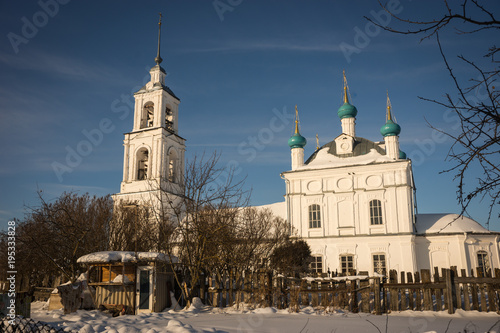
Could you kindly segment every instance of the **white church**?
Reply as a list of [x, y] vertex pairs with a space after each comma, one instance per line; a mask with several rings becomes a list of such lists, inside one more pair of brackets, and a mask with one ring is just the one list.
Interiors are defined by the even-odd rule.
[[[380, 130], [384, 141], [373, 141], [356, 136], [355, 122], [358, 111], [349, 101], [347, 81], [344, 74], [344, 103], [337, 112], [342, 126], [342, 132], [330, 142], [320, 147], [305, 161], [304, 154], [305, 138], [299, 134], [298, 114], [295, 123], [295, 132], [288, 142], [291, 150], [291, 170], [281, 173], [286, 185], [285, 202], [265, 206], [288, 221], [293, 236], [306, 240], [311, 248], [314, 259], [312, 266], [314, 271], [324, 273], [329, 271], [348, 274], [354, 271], [386, 275], [390, 269], [411, 272], [426, 268], [455, 266], [469, 271], [478, 267], [482, 270], [500, 267], [499, 244], [500, 233], [489, 231], [473, 220], [453, 214], [416, 214], [415, 195], [411, 162], [399, 148], [400, 127], [394, 120], [389, 102], [386, 121]], [[156, 65], [150, 69], [151, 80], [135, 94], [134, 120], [131, 132], [125, 134], [123, 176], [120, 192], [113, 196], [115, 201], [149, 201], [152, 195], [158, 198], [166, 190], [175, 196], [183, 193], [185, 139], [178, 134], [179, 108], [180, 100], [165, 84], [166, 72], [161, 66], [159, 37]], [[156, 187], [151, 186], [153, 180]]]
[[483, 272], [491, 268], [500, 267], [499, 244], [500, 233], [489, 231], [473, 220], [456, 214], [416, 214], [415, 189], [412, 172], [412, 163], [400, 149], [399, 142], [400, 127], [394, 120], [388, 97], [386, 121], [380, 131], [384, 141], [371, 141], [356, 135], [355, 121], [358, 111], [349, 101], [347, 81], [344, 73], [344, 103], [338, 110], [337, 114], [340, 119], [342, 132], [330, 142], [318, 148], [308, 159], [304, 161], [304, 148], [307, 140], [299, 134], [298, 114], [296, 110], [295, 132], [288, 141], [291, 151], [291, 170], [281, 173], [286, 185], [285, 202], [269, 205], [277, 214], [281, 214], [289, 222], [294, 236], [304, 239], [310, 245], [314, 260], [311, 267], [317, 272], [334, 272], [346, 274], [358, 271], [387, 275], [389, 270], [414, 272], [418, 270], [456, 266], [458, 270], [465, 269], [469, 271], [478, 268]]

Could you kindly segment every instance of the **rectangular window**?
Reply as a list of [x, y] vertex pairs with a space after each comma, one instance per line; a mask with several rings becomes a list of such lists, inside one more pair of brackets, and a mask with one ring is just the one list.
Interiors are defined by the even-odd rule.
[[341, 265], [341, 272], [342, 274], [346, 274], [353, 271], [354, 269], [353, 260], [353, 256], [351, 255], [343, 255], [340, 257]]
[[309, 206], [309, 228], [321, 228], [321, 219], [320, 206], [316, 204], [314, 204]]
[[373, 262], [374, 272], [382, 275], [386, 275], [386, 264], [385, 255], [383, 254], [374, 254], [373, 257]]
[[487, 273], [490, 269], [488, 254], [484, 251], [480, 251], [477, 253], [478, 263], [478, 268], [483, 272], [483, 276], [486, 277], [487, 275]]
[[382, 208], [381, 201], [379, 200], [371, 200], [370, 203], [370, 219], [371, 225], [379, 225], [383, 223], [382, 216]]
[[312, 259], [312, 261], [310, 265], [310, 269], [312, 273], [321, 273], [323, 272], [322, 265], [322, 257], [320, 256], [313, 256]]

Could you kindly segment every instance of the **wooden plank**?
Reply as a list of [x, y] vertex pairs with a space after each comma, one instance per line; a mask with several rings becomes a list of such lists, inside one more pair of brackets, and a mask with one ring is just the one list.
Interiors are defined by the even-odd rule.
[[[409, 289], [409, 302], [408, 300], [409, 305], [409, 309], [413, 311], [414, 309], [414, 295], [415, 289], [413, 288], [411, 289]], [[412, 284], [413, 282], [413, 276], [411, 272], [407, 272], [407, 280], [408, 284]]]
[[460, 285], [458, 281], [455, 277], [459, 276], [458, 275], [457, 270], [457, 266], [451, 266], [451, 269], [453, 273], [452, 275], [454, 282], [453, 296], [453, 300], [454, 304], [457, 309], [461, 309], [462, 307], [462, 301]]
[[[465, 311], [469, 311], [471, 310], [470, 305], [470, 298], [469, 287], [468, 283], [462, 283], [464, 299], [464, 309]], [[461, 275], [462, 277], [466, 277], [466, 270], [464, 269], [461, 270]]]
[[[472, 301], [472, 310], [477, 310], [479, 311], [478, 292], [477, 284], [475, 283], [471, 283]], [[474, 277], [474, 270], [471, 270], [471, 277]]]
[[[422, 310], [421, 303], [421, 289], [419, 288], [417, 289], [416, 290], [416, 309], [417, 311], [421, 311]], [[420, 283], [420, 277], [419, 272], [415, 272], [414, 275], [415, 279], [415, 283]]]
[[[392, 287], [389, 289], [390, 299], [389, 303], [390, 307], [390, 311], [398, 311], [399, 309], [399, 298], [398, 291], [397, 287]], [[391, 284], [396, 284], [398, 283], [397, 272], [396, 270], [390, 270], [389, 275], [389, 280]]]
[[[434, 290], [434, 294], [436, 301], [436, 311], [442, 311], [442, 296], [441, 289], [436, 289]], [[439, 269], [438, 267], [434, 267], [434, 282], [440, 282]]]
[[[443, 289], [442, 287], [443, 291], [444, 304], [445, 310], [448, 310], [448, 295], [446, 291], [446, 283], [444, 288]], [[441, 268], [441, 275], [444, 282], [446, 275], [446, 268]]]
[[311, 284], [311, 293], [312, 295], [311, 300], [311, 304], [313, 307], [317, 307], [318, 305], [318, 284], [316, 281], [312, 281]]
[[491, 313], [492, 312], [496, 311], [496, 294], [492, 284], [488, 284], [487, 286], [488, 304], [488, 309]]
[[449, 315], [454, 313], [453, 297], [452, 292], [453, 294], [453, 289], [452, 272], [450, 269], [446, 269], [445, 271], [446, 291], [445, 290], [447, 297], [447, 307]]
[[[426, 310], [431, 310], [433, 309], [432, 296], [431, 288], [427, 286], [423, 288], [423, 302], [424, 300], [423, 309]], [[426, 269], [422, 269], [421, 271], [422, 281], [424, 284], [429, 284], [431, 283], [431, 279], [430, 270]]]
[[351, 312], [356, 313], [360, 312], [359, 311], [358, 304], [358, 297], [357, 286], [358, 280], [351, 280], [350, 283], [350, 292], [351, 300], [350, 298], [351, 306]]
[[361, 289], [361, 312], [368, 313], [370, 313], [370, 290], [369, 285], [370, 287], [370, 282], [367, 280], [361, 280], [359, 283]]
[[381, 315], [382, 313], [382, 307], [380, 293], [381, 290], [380, 285], [380, 278], [378, 277], [374, 279], [374, 289], [373, 287], [374, 293], [374, 306], [375, 314], [377, 315]]

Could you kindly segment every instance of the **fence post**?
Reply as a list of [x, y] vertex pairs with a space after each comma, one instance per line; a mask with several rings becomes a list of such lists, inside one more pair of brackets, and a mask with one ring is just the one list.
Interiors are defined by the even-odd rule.
[[454, 313], [453, 294], [453, 286], [454, 288], [453, 279], [453, 271], [449, 269], [446, 269], [445, 272], [446, 293], [447, 297], [447, 305], [449, 315]]
[[[389, 303], [391, 312], [392, 311], [398, 311], [399, 307], [399, 300], [398, 289], [395, 287], [391, 287], [390, 290], [390, 299]], [[389, 283], [393, 284], [397, 284], [398, 283], [398, 279], [397, 277], [398, 275], [396, 270], [390, 270], [389, 275]]]
[[357, 284], [358, 280], [351, 280], [350, 283], [351, 294], [352, 310], [350, 310], [354, 313], [358, 313], [358, 309], [357, 292]]
[[382, 314], [381, 305], [380, 288], [381, 290], [380, 281], [380, 277], [376, 277], [375, 279], [374, 277], [374, 305], [375, 313], [376, 315], [380, 315]]

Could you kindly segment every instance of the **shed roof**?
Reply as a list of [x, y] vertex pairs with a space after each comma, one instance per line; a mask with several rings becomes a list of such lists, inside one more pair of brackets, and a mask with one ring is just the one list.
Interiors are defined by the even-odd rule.
[[[105, 263], [113, 263], [117, 262], [126, 263], [134, 263], [140, 261], [163, 262], [169, 263], [170, 261], [169, 256], [163, 253], [155, 252], [144, 252], [124, 251], [102, 251], [88, 254], [78, 258], [77, 262], [80, 263], [90, 264]], [[178, 258], [172, 255], [172, 262], [177, 264]]]

